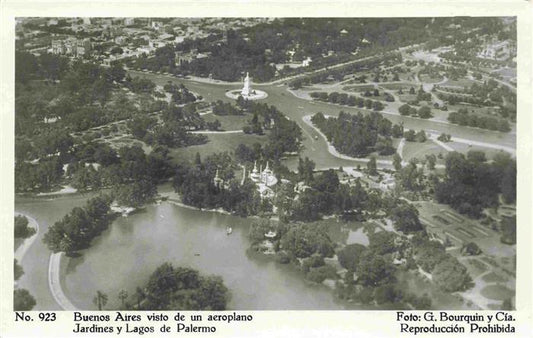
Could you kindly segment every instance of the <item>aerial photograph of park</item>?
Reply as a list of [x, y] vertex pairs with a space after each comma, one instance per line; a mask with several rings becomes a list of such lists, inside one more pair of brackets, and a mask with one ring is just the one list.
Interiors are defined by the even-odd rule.
[[460, 17], [373, 18], [173, 17], [20, 17], [16, 19], [14, 86], [15, 91], [14, 302], [14, 311], [142, 310], [514, 310], [516, 297], [516, 219], [517, 17]]

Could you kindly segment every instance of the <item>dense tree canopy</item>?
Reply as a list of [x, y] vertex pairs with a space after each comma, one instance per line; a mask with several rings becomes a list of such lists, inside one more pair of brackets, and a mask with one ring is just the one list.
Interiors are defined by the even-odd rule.
[[175, 267], [171, 264], [167, 262], [159, 266], [152, 274], [149, 279], [145, 289], [145, 302], [140, 302], [143, 310], [203, 310], [220, 311], [225, 310], [230, 297], [229, 291], [223, 282], [222, 278], [217, 276], [201, 276], [198, 271], [190, 268], [180, 267]]
[[[392, 132], [392, 123], [377, 113], [373, 113], [364, 115], [360, 113], [353, 115], [341, 112], [337, 118], [333, 117], [326, 118], [322, 113], [318, 113], [313, 116], [311, 120], [326, 136], [335, 148], [341, 153], [355, 157], [364, 157], [373, 151], [380, 137], [390, 140]], [[389, 142], [388, 147], [386, 144], [384, 148], [392, 148], [392, 142]], [[390, 154], [394, 153], [393, 150]]]
[[485, 162], [483, 157], [478, 153], [471, 153], [468, 159], [462, 154], [455, 152], [448, 154], [445, 160], [446, 170], [446, 175], [444, 179], [436, 185], [435, 194], [437, 201], [448, 204], [460, 212], [475, 217], [479, 217], [483, 208], [493, 207], [499, 204], [498, 195], [502, 193], [507, 202], [514, 202], [516, 198], [516, 161], [507, 154], [502, 153], [498, 153], [495, 157], [492, 163]]

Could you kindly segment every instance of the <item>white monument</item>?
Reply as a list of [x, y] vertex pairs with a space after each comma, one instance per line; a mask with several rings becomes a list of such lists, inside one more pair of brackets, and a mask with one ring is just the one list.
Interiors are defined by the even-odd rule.
[[257, 100], [266, 98], [269, 95], [265, 92], [260, 90], [255, 90], [251, 88], [251, 80], [248, 71], [244, 80], [244, 84], [242, 90], [231, 90], [226, 92], [226, 96], [233, 99], [237, 99], [241, 97], [247, 100]]
[[247, 97], [252, 93], [251, 86], [251, 82], [249, 77], [249, 73], [247, 71], [244, 81], [244, 86], [241, 92], [241, 95], [246, 98]]

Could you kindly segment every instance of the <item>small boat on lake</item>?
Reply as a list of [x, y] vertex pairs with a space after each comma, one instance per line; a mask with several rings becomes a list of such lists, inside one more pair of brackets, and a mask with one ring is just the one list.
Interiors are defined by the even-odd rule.
[[230, 235], [232, 232], [232, 228], [229, 226], [227, 226], [226, 231], [227, 235]]

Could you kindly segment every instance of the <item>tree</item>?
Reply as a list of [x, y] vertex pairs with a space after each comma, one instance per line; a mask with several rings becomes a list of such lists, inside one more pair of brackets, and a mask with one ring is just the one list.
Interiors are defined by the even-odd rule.
[[407, 233], [418, 232], [424, 229], [418, 217], [418, 210], [411, 205], [403, 204], [393, 209], [391, 213], [392, 214], [391, 218], [394, 223], [395, 229], [402, 232]]
[[438, 140], [442, 142], [450, 142], [451, 140], [451, 135], [449, 134], [441, 133], [437, 139]]
[[148, 180], [140, 180], [142, 181], [135, 182], [125, 185], [120, 186], [115, 193], [115, 197], [119, 204], [132, 207], [138, 207], [142, 205], [154, 197], [157, 193], [157, 189], [154, 183]]
[[481, 250], [478, 245], [474, 242], [470, 242], [468, 243], [463, 245], [463, 246], [461, 249], [461, 253], [464, 255], [473, 256], [481, 254], [482, 251]]
[[506, 298], [502, 303], [501, 310], [510, 311], [514, 310], [514, 308], [513, 303], [511, 298]]
[[420, 130], [420, 131], [416, 133], [415, 137], [416, 141], [422, 143], [426, 141], [427, 139], [426, 132], [425, 134], [424, 130]]
[[298, 171], [299, 179], [306, 183], [306, 184], [310, 184], [313, 180], [313, 172], [315, 168], [315, 163], [307, 157], [303, 160], [299, 157], [298, 167]]
[[19, 265], [16, 258], [15, 260], [14, 258], [14, 277], [15, 281], [19, 279], [24, 273], [22, 266]]
[[24, 289], [15, 289], [14, 292], [14, 311], [29, 311], [33, 309], [33, 308], [36, 304], [35, 298], [30, 294], [28, 290]]
[[384, 257], [369, 250], [364, 253], [361, 258], [357, 267], [357, 271], [358, 281], [364, 286], [375, 286], [387, 284], [393, 277], [394, 266]]
[[229, 299], [229, 292], [220, 277], [216, 276], [203, 277], [195, 269], [179, 267], [175, 268], [169, 263], [164, 263], [155, 270], [150, 277], [146, 287], [146, 302], [143, 306], [143, 310], [209, 310], [218, 311], [226, 309], [226, 305]]
[[366, 250], [365, 246], [355, 243], [347, 245], [337, 253], [339, 264], [343, 267], [347, 269], [352, 272], [355, 272], [360, 261], [362, 255]]
[[418, 113], [418, 117], [426, 119], [432, 117], [431, 111], [430, 107], [426, 106], [423, 106], [419, 108]]
[[412, 110], [413, 108], [407, 104], [402, 104], [404, 105], [400, 106], [399, 111], [400, 114], [406, 116], [412, 114]]
[[428, 154], [430, 155], [426, 155], [427, 165], [428, 169], [430, 170], [434, 170], [435, 168], [437, 158], [436, 157], [434, 154]]
[[467, 158], [468, 160], [473, 162], [480, 163], [486, 162], [486, 160], [487, 160], [484, 152], [483, 151], [475, 150], [469, 150], [467, 153]]
[[431, 241], [426, 238], [424, 238], [421, 243], [420, 243], [414, 247], [416, 258], [416, 262], [424, 271], [428, 272], [432, 272], [436, 265], [447, 257], [444, 246], [440, 242], [436, 241]]
[[512, 160], [505, 168], [503, 172], [503, 176], [501, 180], [500, 187], [504, 201], [507, 203], [514, 203], [516, 200], [516, 182], [517, 184], [516, 178], [517, 172], [516, 165], [516, 161]]
[[378, 174], [377, 169], [377, 165], [376, 158], [375, 156], [371, 156], [367, 164], [367, 167], [369, 175], [374, 176]]
[[104, 293], [103, 292], [98, 290], [96, 293], [95, 297], [93, 299], [93, 305], [94, 303], [97, 307], [100, 312], [106, 304], [108, 300], [108, 296]]
[[437, 264], [432, 272], [433, 281], [442, 289], [448, 292], [452, 292], [465, 290], [468, 285], [471, 281], [471, 278], [465, 266], [460, 263], [456, 258], [451, 256]]
[[395, 169], [397, 172], [401, 170], [402, 168], [402, 160], [401, 156], [397, 153], [396, 152], [393, 156], [393, 165]]
[[137, 287], [136, 290], [135, 295], [137, 302], [137, 310], [141, 310], [141, 303], [146, 296], [145, 292], [144, 291], [141, 287]]
[[395, 240], [396, 236], [394, 233], [386, 231], [382, 231], [371, 234], [369, 240], [369, 244], [368, 249], [372, 251], [378, 255], [383, 255], [387, 254], [392, 253], [396, 251]]
[[386, 285], [382, 285], [375, 288], [374, 293], [374, 297], [377, 304], [394, 303], [398, 295], [393, 285], [388, 284]]
[[404, 132], [403, 136], [407, 142], [414, 142], [416, 138], [416, 132], [413, 130], [409, 130]]
[[502, 234], [500, 239], [502, 243], [503, 243], [511, 245], [516, 244], [516, 216], [512, 216], [514, 217], [503, 217], [501, 223], [501, 230]]
[[125, 303], [124, 302], [126, 298], [127, 300], [128, 295], [127, 291], [122, 289], [122, 290], [119, 291], [118, 297], [121, 301], [122, 307], [123, 308], [125, 307]]
[[17, 215], [14, 219], [14, 234], [15, 238], [27, 238], [32, 236], [36, 231], [33, 227], [28, 227], [28, 220], [26, 216], [21, 215]]

